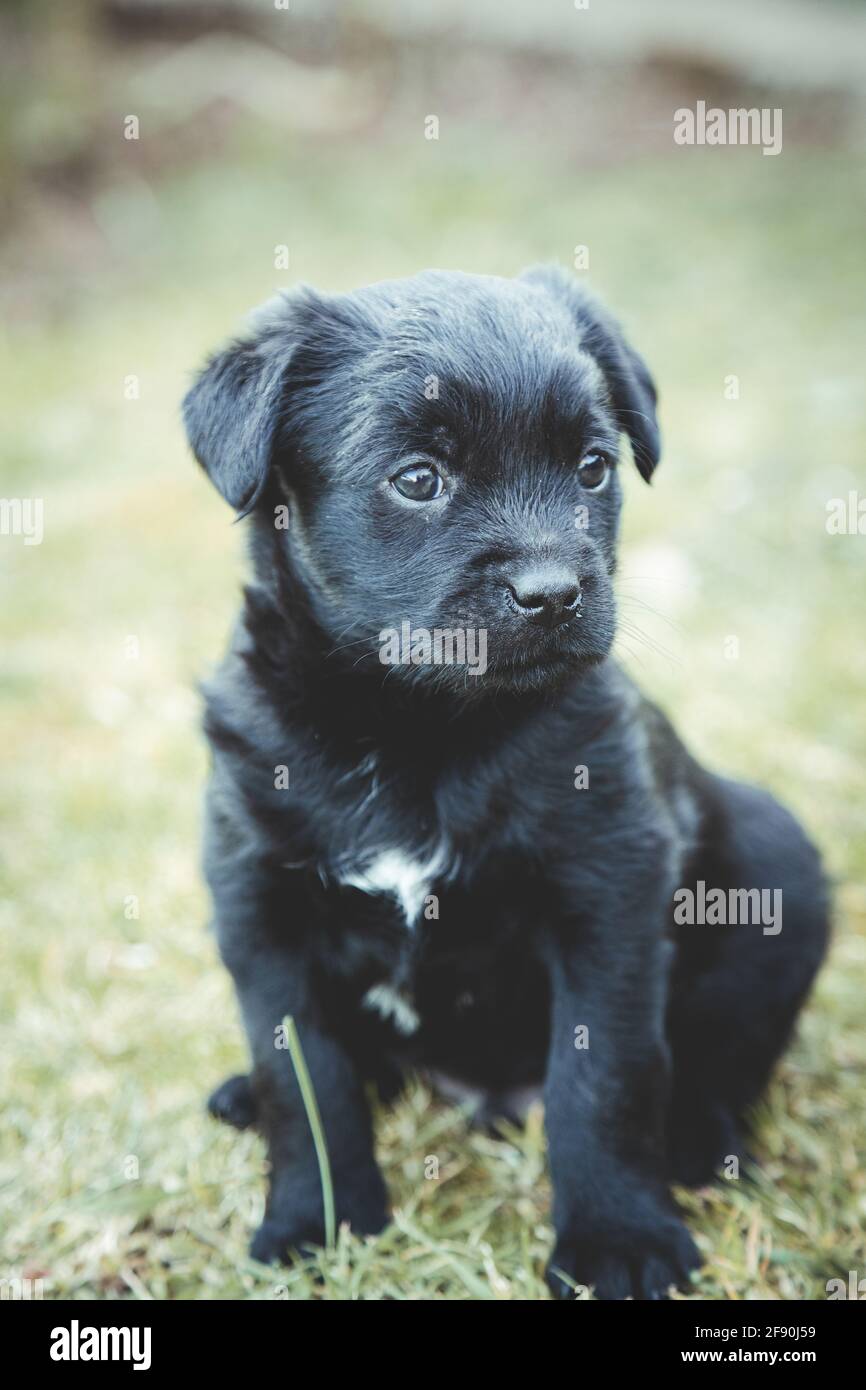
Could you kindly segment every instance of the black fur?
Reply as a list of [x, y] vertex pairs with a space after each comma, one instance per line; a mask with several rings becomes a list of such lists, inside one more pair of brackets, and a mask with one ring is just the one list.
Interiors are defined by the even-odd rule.
[[[275, 1045], [284, 1015], [294, 1015], [318, 1099], [334, 1178], [338, 1219], [373, 1234], [387, 1221], [386, 1191], [374, 1160], [367, 1083], [392, 1096], [408, 1067], [467, 1084], [486, 1098], [486, 1112], [511, 1112], [516, 1092], [542, 1087], [554, 1194], [551, 1287], [567, 1297], [570, 1280], [593, 1285], [599, 1297], [660, 1297], [698, 1264], [698, 1254], [669, 1197], [670, 1179], [703, 1184], [741, 1145], [740, 1124], [787, 1040], [825, 949], [827, 909], [819, 859], [796, 822], [765, 793], [705, 772], [608, 656], [616, 627], [612, 583], [621, 492], [614, 465], [601, 492], [586, 491], [576, 465], [587, 455], [615, 456], [622, 431], [647, 481], [660, 456], [653, 383], [613, 320], [566, 275], [544, 268], [512, 281], [437, 271], [328, 298], [304, 289], [265, 308], [247, 337], [213, 358], [184, 402], [187, 430], [198, 459], [232, 506], [247, 513], [254, 575], [230, 650], [207, 692], [206, 727], [215, 758], [208, 799], [205, 859], [221, 953], [234, 978], [252, 1053], [252, 1076], [224, 1083], [211, 1102], [214, 1113], [242, 1125], [257, 1119], [268, 1141], [272, 1175], [265, 1217], [252, 1253], [267, 1261], [323, 1237], [322, 1197], [314, 1148], [287, 1051]], [[783, 890], [783, 930], [768, 936], [758, 924], [673, 926], [673, 892], [701, 879], [709, 886]], [[490, 648], [483, 676], [458, 665], [381, 665], [379, 634], [408, 620], [415, 628], [484, 628]], [[408, 921], [394, 895], [351, 886], [391, 850], [431, 864], [424, 910]], [[392, 485], [399, 468], [435, 464], [448, 490], [428, 503], [404, 499]], [[384, 983], [412, 1014], [402, 1024], [364, 998]], [[575, 789], [575, 765], [588, 767], [589, 787]]]

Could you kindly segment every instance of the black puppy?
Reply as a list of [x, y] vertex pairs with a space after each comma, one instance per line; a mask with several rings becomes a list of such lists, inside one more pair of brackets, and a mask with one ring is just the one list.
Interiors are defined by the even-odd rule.
[[435, 271], [334, 297], [301, 290], [264, 308], [249, 335], [212, 359], [185, 400], [185, 422], [195, 454], [229, 504], [247, 516], [254, 574], [230, 651], [207, 691], [206, 729], [214, 754], [204, 853], [222, 956], [234, 979], [252, 1052], [252, 1076], [224, 1083], [211, 1108], [239, 1125], [256, 1119], [268, 1139], [271, 1177], [265, 1218], [251, 1249], [266, 1261], [323, 1238], [322, 1192], [313, 1143], [280, 1025], [294, 1016], [323, 1118], [339, 1220], [372, 1234], [387, 1222], [386, 1192], [374, 1159], [366, 1082], [393, 1094], [406, 1067], [424, 1068], [451, 1093], [475, 1094], [491, 1113], [515, 1114], [534, 1087], [543, 1094], [554, 1195], [553, 1291], [590, 1283], [600, 1298], [661, 1297], [700, 1261], [668, 1195], [669, 1180], [703, 1184], [740, 1145], [739, 1124], [785, 1044], [825, 949], [828, 913], [819, 858], [794, 820], [766, 793], [704, 771], [609, 657], [616, 623], [612, 585], [619, 509], [618, 440], [626, 433], [639, 471], [648, 481], [660, 456], [653, 383], [606, 313], [562, 272], [542, 268], [512, 280]]

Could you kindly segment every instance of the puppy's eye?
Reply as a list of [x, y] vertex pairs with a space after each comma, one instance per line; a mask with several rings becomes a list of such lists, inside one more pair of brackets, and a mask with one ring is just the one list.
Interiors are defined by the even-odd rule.
[[434, 500], [444, 493], [445, 484], [438, 470], [431, 464], [419, 464], [411, 465], [403, 469], [391, 479], [392, 486], [404, 497], [410, 500], [421, 502]]
[[587, 490], [598, 491], [603, 487], [607, 480], [609, 474], [610, 464], [606, 455], [595, 451], [584, 456], [578, 467], [578, 477], [581, 484]]

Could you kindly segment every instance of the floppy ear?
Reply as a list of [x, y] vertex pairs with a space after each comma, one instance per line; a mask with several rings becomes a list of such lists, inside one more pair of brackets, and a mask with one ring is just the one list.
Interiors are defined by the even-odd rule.
[[556, 266], [540, 266], [524, 272], [519, 279], [541, 286], [571, 311], [580, 335], [579, 346], [597, 362], [606, 377], [620, 429], [629, 436], [636, 465], [647, 483], [659, 461], [661, 444], [656, 412], [657, 391], [644, 361], [627, 343], [617, 322], [599, 302], [567, 273]]
[[222, 495], [242, 515], [251, 510], [264, 487], [272, 461], [291, 360], [295, 347], [295, 331], [291, 323], [292, 307], [285, 298], [268, 307], [260, 328], [247, 338], [237, 340], [211, 358], [184, 399], [183, 416], [188, 438], [196, 457]]

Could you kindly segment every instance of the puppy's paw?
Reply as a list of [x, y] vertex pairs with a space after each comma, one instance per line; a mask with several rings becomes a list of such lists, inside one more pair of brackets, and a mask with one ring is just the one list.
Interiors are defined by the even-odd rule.
[[325, 1245], [324, 1225], [313, 1221], [308, 1223], [286, 1222], [277, 1218], [265, 1218], [250, 1242], [250, 1254], [252, 1258], [264, 1264], [288, 1263], [295, 1254], [305, 1253], [311, 1248]]
[[[300, 1209], [293, 1209], [284, 1215], [280, 1212], [269, 1212], [251, 1241], [250, 1253], [253, 1258], [265, 1264], [288, 1262], [294, 1254], [325, 1246], [326, 1238], [323, 1213], [320, 1204], [316, 1211], [305, 1213]], [[336, 1225], [348, 1224], [355, 1235], [379, 1235], [389, 1220], [383, 1187], [377, 1192], [375, 1184], [371, 1184], [372, 1191], [354, 1194], [351, 1199], [338, 1202], [336, 1214]]]
[[651, 1231], [638, 1230], [631, 1235], [621, 1230], [607, 1238], [602, 1234], [564, 1234], [558, 1238], [547, 1272], [547, 1282], [556, 1298], [574, 1299], [576, 1286], [591, 1286], [599, 1300], [657, 1300], [666, 1298], [671, 1288], [686, 1286], [691, 1272], [701, 1265], [701, 1257], [688, 1231], [679, 1221], [671, 1218]]
[[251, 1085], [251, 1081], [249, 1075], [236, 1075], [228, 1078], [213, 1091], [207, 1102], [207, 1110], [213, 1117], [238, 1129], [244, 1129], [253, 1125], [257, 1118], [257, 1108]]

